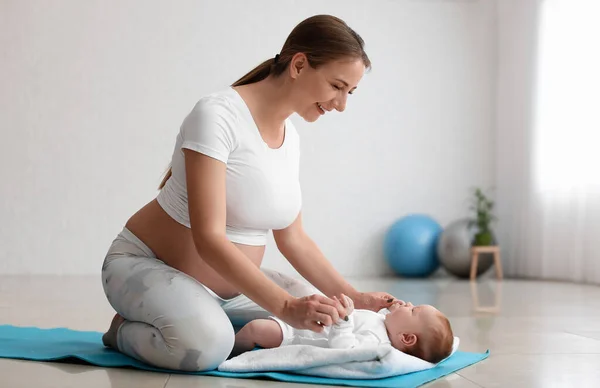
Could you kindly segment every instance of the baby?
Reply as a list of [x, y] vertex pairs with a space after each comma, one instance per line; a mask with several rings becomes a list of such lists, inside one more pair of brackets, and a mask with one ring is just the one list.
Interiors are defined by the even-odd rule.
[[236, 335], [234, 348], [230, 357], [232, 357], [253, 349], [258, 345], [263, 348], [271, 348], [295, 344], [301, 344], [332, 348], [351, 348], [361, 346], [388, 344], [405, 353], [435, 364], [451, 354], [454, 336], [449, 321], [440, 311], [429, 305], [414, 306], [410, 303], [398, 302], [386, 309], [375, 312], [368, 310], [355, 310], [351, 299], [343, 294], [341, 300], [334, 296], [341, 317], [339, 321], [317, 333], [310, 330], [298, 330], [277, 318], [261, 319], [254, 320], [245, 325]]

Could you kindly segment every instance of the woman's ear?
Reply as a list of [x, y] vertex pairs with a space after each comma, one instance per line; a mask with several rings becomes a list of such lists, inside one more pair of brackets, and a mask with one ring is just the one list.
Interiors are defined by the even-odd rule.
[[289, 71], [290, 69], [290, 76], [294, 79], [295, 79], [299, 76], [301, 71], [308, 65], [308, 60], [305, 54], [303, 53], [296, 53], [292, 58], [290, 64]]

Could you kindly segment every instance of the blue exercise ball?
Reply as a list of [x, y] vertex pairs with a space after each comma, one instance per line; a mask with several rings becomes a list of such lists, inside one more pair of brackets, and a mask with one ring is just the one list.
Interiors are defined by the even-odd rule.
[[420, 214], [413, 214], [404, 217], [395, 222], [389, 229], [386, 234], [384, 244], [384, 253], [388, 263], [395, 272], [399, 275], [407, 277], [426, 277], [432, 274], [440, 265], [437, 250], [437, 244], [443, 229], [439, 223], [429, 216]]

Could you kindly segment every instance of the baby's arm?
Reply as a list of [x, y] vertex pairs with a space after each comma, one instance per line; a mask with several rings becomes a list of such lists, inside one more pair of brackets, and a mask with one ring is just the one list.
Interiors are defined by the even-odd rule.
[[358, 344], [358, 341], [354, 333], [354, 318], [352, 314], [354, 310], [353, 301], [348, 297], [344, 295], [341, 301], [334, 297], [337, 300], [341, 303], [345, 311], [345, 316], [340, 314], [341, 318], [338, 322], [334, 323], [331, 327], [328, 340], [330, 348], [338, 348], [345, 349], [352, 348]]
[[256, 319], [245, 325], [235, 336], [235, 342], [233, 350], [229, 358], [234, 357], [244, 352], [252, 350], [257, 346], [264, 348], [274, 348], [280, 346], [283, 340], [283, 334], [278, 323], [270, 319]]
[[348, 315], [348, 322], [342, 319], [338, 322], [331, 326], [329, 337], [329, 348], [337, 348], [346, 349], [355, 347], [358, 343], [356, 336], [353, 332], [354, 326], [354, 319], [353, 315]]
[[340, 319], [339, 321], [332, 325], [329, 335], [329, 347], [339, 349], [350, 349], [359, 346], [379, 345], [380, 340], [371, 330], [362, 330], [358, 333], [355, 332], [354, 314], [353, 316], [354, 306], [352, 300], [345, 295], [341, 302], [343, 309], [340, 309], [340, 316], [344, 318], [344, 308], [348, 320]]

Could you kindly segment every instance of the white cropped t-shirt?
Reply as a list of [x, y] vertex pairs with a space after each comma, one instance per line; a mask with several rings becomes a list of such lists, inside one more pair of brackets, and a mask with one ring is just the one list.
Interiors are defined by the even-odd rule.
[[266, 245], [269, 230], [283, 229], [291, 224], [297, 217], [301, 208], [301, 194], [299, 178], [299, 137], [289, 118], [285, 122], [285, 134], [283, 144], [277, 149], [270, 148], [263, 140], [247, 106], [237, 91], [231, 88], [208, 95], [200, 99], [185, 119], [176, 138], [176, 142], [172, 158], [172, 175], [157, 196], [158, 203], [171, 217], [181, 224], [190, 227], [184, 155], [183, 148], [196, 151], [218, 160], [226, 164], [226, 234], [231, 242], [248, 245]]

